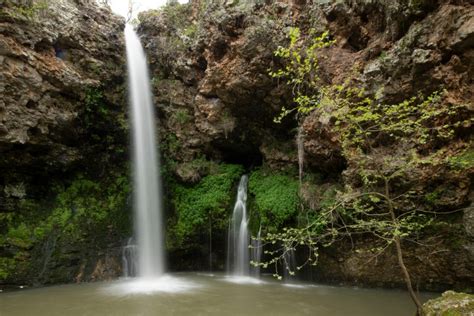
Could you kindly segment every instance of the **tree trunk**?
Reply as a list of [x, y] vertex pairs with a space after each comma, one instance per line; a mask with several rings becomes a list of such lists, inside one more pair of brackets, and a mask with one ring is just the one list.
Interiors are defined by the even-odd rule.
[[398, 262], [401, 269], [410, 295], [417, 308], [417, 316], [423, 316], [424, 314], [422, 307], [422, 305], [418, 297], [413, 288], [410, 275], [404, 263], [403, 254], [401, 246], [401, 242], [399, 236], [395, 236], [395, 246], [396, 246]]
[[[399, 235], [394, 236], [394, 240], [396, 248], [398, 262], [403, 274], [404, 279], [409, 293], [411, 297], [417, 308], [417, 316], [423, 316], [424, 314], [423, 310], [422, 305], [416, 293], [413, 288], [410, 275], [406, 266], [404, 262], [403, 253], [401, 245], [401, 239]], [[388, 202], [389, 210], [391, 217], [392, 222], [397, 226], [399, 224], [394, 211], [393, 202], [390, 197], [389, 183], [388, 179], [385, 179], [385, 195]]]

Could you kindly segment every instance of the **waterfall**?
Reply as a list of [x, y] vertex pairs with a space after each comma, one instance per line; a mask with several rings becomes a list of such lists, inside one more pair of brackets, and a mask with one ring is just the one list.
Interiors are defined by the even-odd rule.
[[233, 211], [231, 220], [229, 224], [228, 239], [228, 271], [235, 276], [250, 276], [249, 253], [249, 241], [247, 213], [246, 205], [247, 197], [247, 189], [248, 177], [244, 174], [239, 182], [237, 198]]
[[122, 256], [123, 276], [126, 277], [133, 277], [137, 275], [137, 247], [134, 243], [132, 238], [129, 238], [126, 245], [123, 247], [122, 252]]
[[[256, 263], [260, 263], [261, 261], [262, 252], [261, 235], [261, 225], [260, 227], [256, 239], [252, 239], [251, 244], [252, 245], [251, 260], [252, 261]], [[260, 275], [260, 266], [254, 266], [252, 269], [252, 274], [253, 276], [258, 278]]]
[[288, 281], [293, 275], [290, 274], [290, 270], [293, 274], [294, 273], [296, 272], [296, 268], [297, 266], [295, 253], [294, 249], [289, 249], [284, 253], [283, 272], [283, 276], [285, 281]]
[[138, 276], [149, 279], [161, 276], [164, 272], [164, 262], [162, 216], [162, 194], [158, 154], [156, 149], [157, 145], [155, 138], [155, 120], [147, 64], [145, 54], [138, 37], [130, 25], [126, 25], [125, 31], [129, 84], [128, 88], [131, 108], [133, 144], [134, 205], [135, 215], [135, 234], [138, 250]]
[[303, 174], [304, 160], [304, 137], [303, 128], [304, 127], [300, 126], [298, 127], [297, 142], [298, 161], [299, 171], [299, 177], [300, 187], [302, 183]]

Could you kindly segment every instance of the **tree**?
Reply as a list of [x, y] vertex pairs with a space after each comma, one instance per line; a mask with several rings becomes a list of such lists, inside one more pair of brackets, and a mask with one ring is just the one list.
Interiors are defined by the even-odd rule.
[[403, 242], [411, 238], [415, 239], [424, 229], [432, 224], [433, 219], [427, 211], [420, 207], [418, 202], [426, 193], [415, 190], [418, 172], [426, 166], [442, 165], [448, 163], [443, 149], [434, 149], [436, 144], [445, 143], [454, 137], [456, 129], [470, 124], [469, 115], [461, 115], [467, 111], [464, 105], [446, 105], [442, 92], [436, 92], [428, 97], [414, 97], [397, 104], [386, 104], [380, 100], [379, 95], [371, 96], [356, 84], [355, 75], [349, 78], [341, 85], [323, 84], [318, 73], [318, 53], [333, 43], [326, 32], [317, 37], [312, 31], [309, 41], [302, 38], [299, 29], [293, 28], [290, 32], [290, 42], [288, 47], [279, 47], [274, 54], [282, 59], [284, 66], [269, 73], [272, 77], [285, 80], [292, 88], [294, 107], [290, 109], [283, 108], [276, 122], [293, 112], [303, 115], [317, 111], [329, 115], [333, 130], [337, 133], [342, 153], [349, 165], [351, 183], [347, 183], [345, 188], [336, 195], [334, 202], [315, 213], [303, 227], [285, 229], [280, 233], [266, 235], [262, 240], [274, 244], [281, 244], [280, 248], [266, 252], [274, 257], [269, 262], [257, 263], [262, 266], [284, 262], [286, 253], [303, 244], [310, 249], [306, 262], [297, 269], [306, 264], [317, 265], [319, 247], [328, 247], [338, 240], [360, 236], [374, 236], [379, 244], [372, 250], [376, 256], [393, 246], [405, 283], [419, 315], [423, 314], [422, 305], [413, 288], [410, 273], [405, 263]]

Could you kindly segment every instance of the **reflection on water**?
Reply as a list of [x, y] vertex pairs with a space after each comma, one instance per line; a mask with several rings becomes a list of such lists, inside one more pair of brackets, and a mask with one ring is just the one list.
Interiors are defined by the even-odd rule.
[[[109, 282], [57, 286], [6, 293], [0, 293], [0, 315], [65, 315], [69, 316], [80, 315], [191, 315], [304, 315], [359, 316], [382, 315], [386, 316], [413, 315], [415, 310], [406, 291], [396, 291], [348, 288], [307, 284], [285, 284], [267, 278], [263, 283], [246, 282], [237, 284], [231, 282], [223, 275], [208, 276], [195, 274], [176, 274], [172, 276], [165, 276], [161, 285], [143, 285], [132, 279]], [[134, 291], [127, 291], [127, 284], [131, 288], [135, 287], [141, 289], [151, 286], [151, 290], [142, 295]], [[423, 300], [431, 298], [431, 294], [423, 294]], [[164, 281], [168, 278], [169, 284]]]

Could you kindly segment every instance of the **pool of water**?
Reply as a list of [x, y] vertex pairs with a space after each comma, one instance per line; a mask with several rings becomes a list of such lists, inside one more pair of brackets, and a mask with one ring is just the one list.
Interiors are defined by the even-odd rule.
[[[259, 280], [248, 278], [229, 278], [222, 275], [187, 274], [169, 275], [158, 280], [146, 281], [130, 279], [107, 282], [64, 285], [0, 293], [0, 315], [68, 315], [194, 315], [304, 315], [359, 316], [382, 315], [387, 316], [414, 315], [415, 309], [406, 291], [397, 290], [365, 289], [299, 283], [286, 284], [269, 278]], [[423, 302], [435, 295], [426, 293], [422, 295]]]

